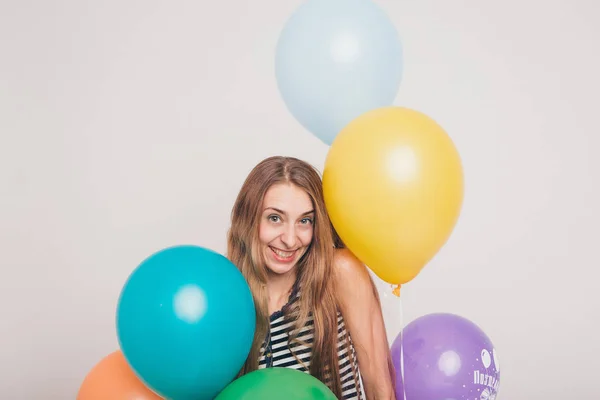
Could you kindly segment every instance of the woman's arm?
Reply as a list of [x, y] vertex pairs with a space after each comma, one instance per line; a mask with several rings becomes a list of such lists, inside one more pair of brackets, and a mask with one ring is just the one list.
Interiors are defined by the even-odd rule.
[[347, 249], [336, 250], [334, 266], [335, 272], [336, 293], [340, 302], [341, 311], [355, 346], [367, 400], [396, 400], [394, 389], [395, 376], [393, 367], [379, 299], [374, 285], [365, 265], [359, 260]]

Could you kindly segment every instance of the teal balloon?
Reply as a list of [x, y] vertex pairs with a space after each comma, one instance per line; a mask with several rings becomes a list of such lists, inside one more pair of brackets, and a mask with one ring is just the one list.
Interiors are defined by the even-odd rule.
[[191, 245], [169, 247], [152, 255], [142, 262], [128, 278], [119, 297], [116, 318], [117, 334], [122, 353], [137, 376], [151, 389], [166, 399], [175, 400], [197, 400], [212, 399], [235, 378], [248, 356], [254, 336], [256, 317], [252, 294], [242, 274], [227, 258], [211, 250]]
[[400, 37], [394, 25], [383, 10], [371, 0], [308, 0], [299, 7], [286, 22], [277, 41], [275, 60], [275, 75], [280, 94], [289, 111], [304, 127], [329, 146], [340, 131], [350, 122], [365, 112], [393, 104], [401, 83], [403, 58]]

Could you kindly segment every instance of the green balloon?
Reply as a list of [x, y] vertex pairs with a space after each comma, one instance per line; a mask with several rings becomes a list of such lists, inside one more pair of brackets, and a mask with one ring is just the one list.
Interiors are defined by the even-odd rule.
[[337, 400], [334, 394], [330, 391], [328, 387], [316, 378], [307, 373], [288, 368], [276, 367], [256, 370], [235, 380], [226, 387], [214, 400], [327, 400]]

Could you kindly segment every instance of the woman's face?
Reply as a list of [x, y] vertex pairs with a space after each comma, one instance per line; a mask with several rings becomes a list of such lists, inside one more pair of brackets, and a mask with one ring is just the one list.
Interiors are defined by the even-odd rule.
[[259, 237], [267, 268], [274, 274], [285, 274], [291, 271], [296, 265], [298, 261], [306, 251], [312, 240], [314, 215], [313, 204], [307, 193], [303, 189], [291, 184], [284, 183], [273, 185], [265, 195], [259, 229]]

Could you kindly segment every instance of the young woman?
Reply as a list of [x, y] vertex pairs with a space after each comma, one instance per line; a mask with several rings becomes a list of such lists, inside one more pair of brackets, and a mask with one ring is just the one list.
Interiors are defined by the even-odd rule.
[[231, 227], [228, 233], [228, 257], [243, 273], [254, 296], [257, 313], [257, 324], [253, 347], [241, 374], [268, 367], [287, 367], [310, 373], [326, 384], [339, 399], [363, 399], [362, 388], [369, 400], [395, 400], [393, 384], [393, 371], [379, 299], [375, 287], [365, 266], [347, 250], [343, 246], [330, 221], [324, 204], [321, 179], [318, 173], [310, 164], [292, 157], [272, 157], [264, 160], [252, 170], [244, 183], [233, 207]]

